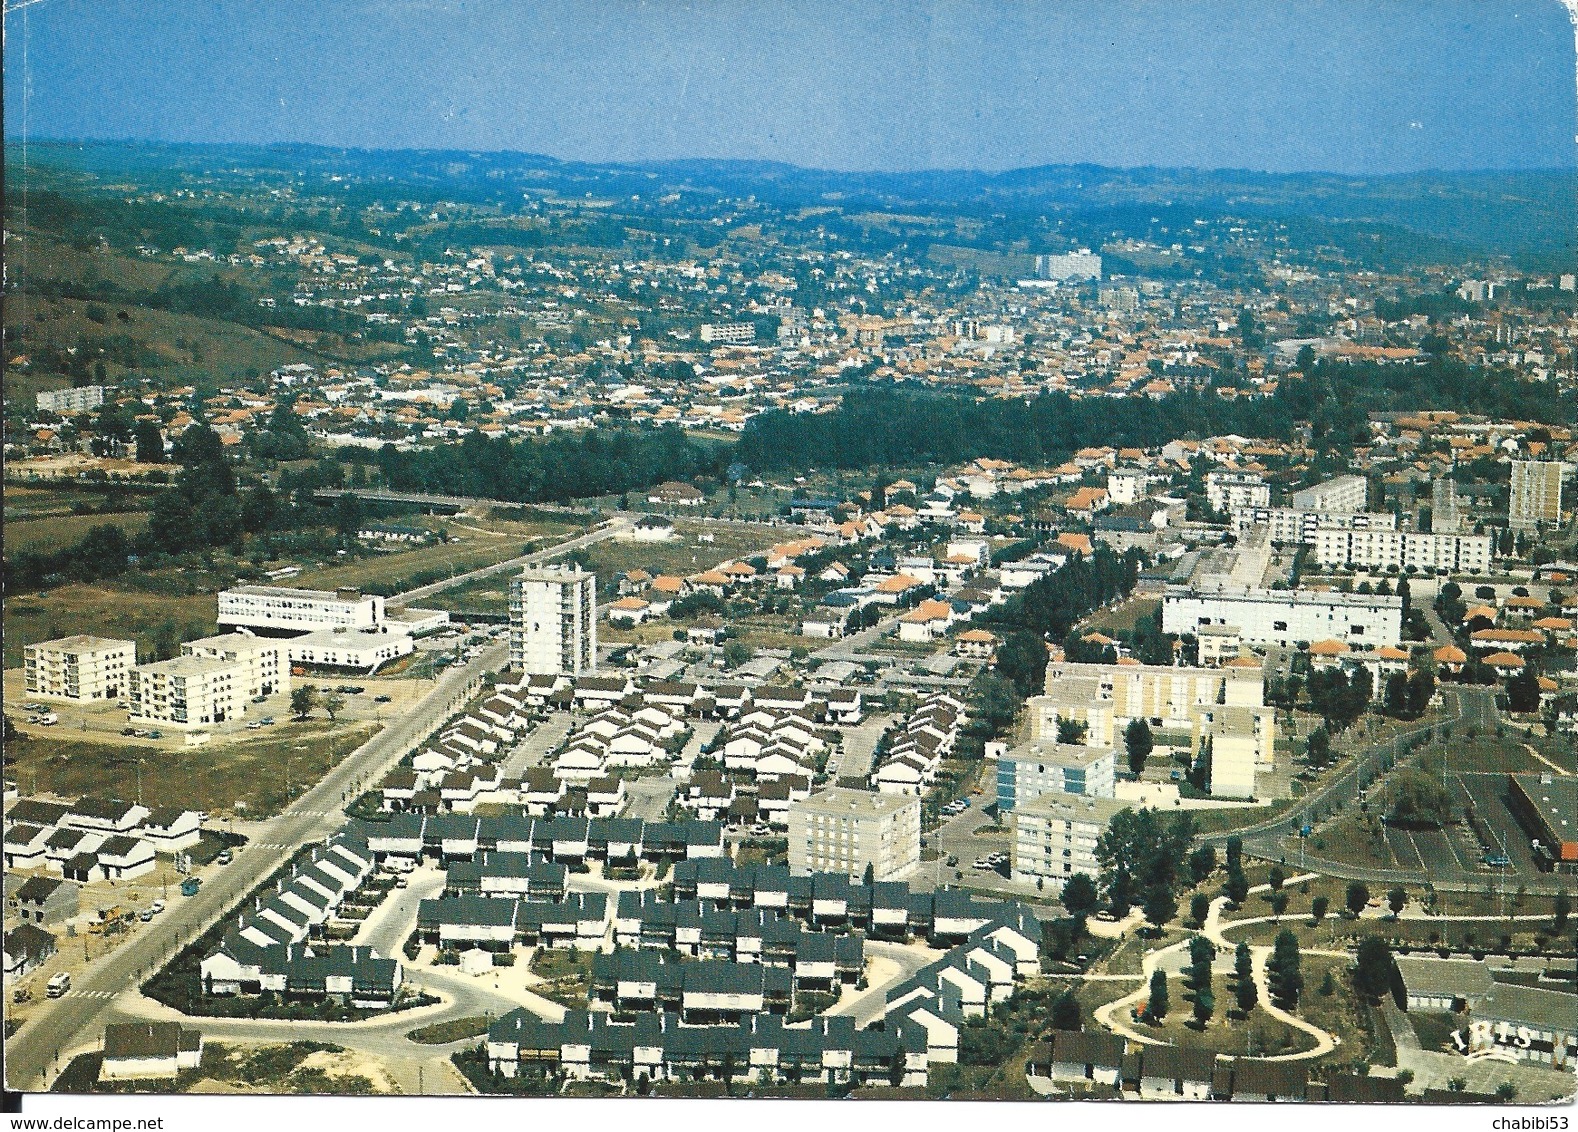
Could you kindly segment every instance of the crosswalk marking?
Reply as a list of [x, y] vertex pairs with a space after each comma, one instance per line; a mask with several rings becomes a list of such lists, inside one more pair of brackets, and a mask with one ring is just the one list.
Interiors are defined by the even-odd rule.
[[105, 991], [81, 990], [67, 992], [67, 997], [71, 997], [106, 1000], [112, 999], [116, 997], [117, 992]]

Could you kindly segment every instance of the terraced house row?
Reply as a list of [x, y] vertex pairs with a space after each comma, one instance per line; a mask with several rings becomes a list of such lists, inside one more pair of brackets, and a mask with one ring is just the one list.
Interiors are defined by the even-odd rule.
[[927, 1079], [926, 1032], [906, 1022], [883, 1030], [858, 1030], [850, 1017], [816, 1017], [806, 1027], [792, 1027], [776, 1014], [755, 1013], [733, 1025], [687, 1025], [676, 1013], [642, 1014], [627, 1023], [598, 1012], [570, 1010], [561, 1022], [548, 1022], [520, 1009], [489, 1026], [486, 1048], [490, 1069], [509, 1078], [525, 1073], [564, 1074], [574, 1079], [667, 1081], [713, 1078], [739, 1081], [923, 1086]]
[[404, 978], [400, 960], [381, 957], [371, 948], [326, 942], [326, 933], [340, 909], [360, 891], [374, 870], [374, 856], [364, 839], [343, 831], [314, 849], [274, 880], [272, 890], [259, 891], [240, 913], [218, 947], [199, 963], [203, 993], [222, 996], [272, 993], [312, 1000], [335, 998], [359, 1007], [382, 1008], [392, 1004]]
[[569, 865], [593, 858], [614, 861], [657, 861], [724, 856], [723, 824], [715, 821], [655, 822], [623, 818], [533, 817], [523, 806], [510, 813], [481, 815], [459, 814], [398, 814], [386, 822], [355, 821], [350, 827], [377, 857], [428, 858], [448, 866], [457, 861], [473, 861], [479, 853], [532, 853], [543, 859]]

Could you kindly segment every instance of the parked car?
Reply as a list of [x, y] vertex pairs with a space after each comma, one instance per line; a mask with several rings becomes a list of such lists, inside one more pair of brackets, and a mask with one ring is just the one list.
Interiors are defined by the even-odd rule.
[[215, 858], [215, 863], [222, 866], [227, 865], [233, 860], [233, 851], [229, 848], [225, 848], [218, 853]]
[[248, 730], [256, 731], [261, 730], [263, 726], [261, 722], [254, 721], [247, 724], [246, 726]]
[[374, 703], [387, 703], [392, 702], [392, 697], [386, 694], [381, 694], [374, 698]]
[[150, 908], [148, 908], [139, 913], [138, 919], [142, 922], [151, 922], [154, 916], [154, 911]]
[[61, 998], [70, 991], [72, 983], [70, 973], [60, 972], [50, 978], [46, 986], [46, 993], [49, 998]]
[[1498, 868], [1508, 867], [1512, 864], [1511, 860], [1507, 855], [1500, 853], [1487, 853], [1482, 859], [1485, 865]]
[[263, 727], [273, 726], [275, 722], [274, 717], [264, 717], [258, 721]]
[[166, 906], [164, 901], [155, 899], [152, 903], [149, 910], [155, 915], [162, 913]]

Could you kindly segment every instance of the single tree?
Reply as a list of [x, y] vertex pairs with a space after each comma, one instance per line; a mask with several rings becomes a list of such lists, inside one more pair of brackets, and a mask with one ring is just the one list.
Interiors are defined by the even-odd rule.
[[1388, 893], [1387, 899], [1389, 908], [1395, 921], [1407, 904], [1407, 891], [1399, 884], [1393, 887]]
[[1208, 989], [1198, 993], [1195, 998], [1193, 1008], [1194, 1020], [1199, 1028], [1204, 1029], [1209, 1022], [1214, 1013], [1215, 1005], [1214, 996]]
[[1554, 927], [1557, 932], [1563, 931], [1572, 910], [1571, 905], [1571, 899], [1565, 890], [1559, 890], [1553, 900], [1552, 906]]
[[321, 698], [320, 703], [332, 723], [336, 720], [338, 712], [345, 706], [345, 699], [336, 693], [329, 693]]
[[1312, 917], [1317, 925], [1323, 920], [1327, 913], [1329, 908], [1329, 900], [1327, 896], [1323, 895], [1317, 895], [1312, 902]]
[[1054, 1030], [1076, 1032], [1082, 1030], [1082, 1012], [1078, 1001], [1071, 991], [1065, 990], [1053, 1000], [1051, 1011], [1051, 1025]]
[[297, 720], [305, 720], [317, 703], [317, 688], [311, 684], [304, 684], [293, 689], [290, 696], [290, 709]]
[[1077, 917], [1086, 916], [1096, 908], [1099, 898], [1094, 881], [1086, 874], [1074, 874], [1065, 884], [1060, 898], [1063, 905], [1071, 914]]
[[1273, 951], [1267, 963], [1267, 983], [1274, 1004], [1285, 1010], [1291, 1010], [1296, 1006], [1303, 987], [1300, 956], [1296, 935], [1285, 929], [1277, 935], [1273, 947]]
[[1272, 894], [1270, 902], [1274, 917], [1280, 918], [1286, 911], [1289, 901], [1289, 894], [1285, 891], [1277, 891]]
[[1208, 917], [1210, 905], [1210, 897], [1204, 893], [1195, 893], [1190, 899], [1190, 920], [1196, 926], [1202, 926]]
[[1149, 986], [1149, 992], [1146, 1010], [1146, 1015], [1152, 1022], [1159, 1023], [1164, 1019], [1169, 1009], [1167, 978], [1165, 972], [1158, 968], [1152, 974]]
[[1089, 723], [1059, 716], [1056, 722], [1057, 742], [1061, 744], [1077, 745], [1083, 744], [1088, 732]]
[[1378, 1002], [1391, 991], [1395, 972], [1395, 961], [1386, 941], [1376, 936], [1366, 936], [1359, 942], [1356, 952], [1356, 964], [1353, 977], [1355, 987], [1365, 999], [1373, 1004]]
[[863, 884], [868, 887], [874, 885], [875, 877], [874, 866], [874, 862], [868, 862], [865, 869], [863, 877]]
[[1270, 889], [1274, 892], [1279, 891], [1285, 883], [1287, 878], [1287, 874], [1284, 868], [1280, 864], [1271, 866], [1268, 876], [1268, 881]]
[[1170, 889], [1163, 885], [1157, 885], [1146, 892], [1143, 904], [1144, 915], [1158, 932], [1176, 916], [1178, 905]]
[[1239, 1011], [1247, 1016], [1258, 1002], [1258, 992], [1253, 975], [1253, 960], [1248, 944], [1240, 941], [1235, 952], [1234, 983], [1234, 991]]
[[1355, 918], [1361, 914], [1369, 902], [1370, 896], [1367, 886], [1358, 881], [1352, 881], [1346, 886], [1345, 904], [1349, 913]]
[[1195, 849], [1188, 858], [1188, 864], [1190, 875], [1194, 882], [1198, 884], [1210, 877], [1216, 868], [1216, 851], [1212, 845], [1202, 845]]
[[1503, 1081], [1497, 1085], [1494, 1094], [1497, 1100], [1505, 1104], [1510, 1103], [1516, 1098], [1518, 1092], [1516, 1084], [1510, 1081]]
[[1143, 773], [1145, 763], [1154, 746], [1154, 740], [1148, 724], [1141, 718], [1135, 718], [1128, 724], [1124, 736], [1129, 768], [1137, 778]]
[[1248, 895], [1249, 887], [1247, 877], [1241, 868], [1230, 869], [1224, 887], [1224, 892], [1235, 907], [1241, 906]]
[[1228, 838], [1226, 844], [1226, 867], [1230, 871], [1242, 868], [1242, 851], [1243, 845], [1241, 836], [1235, 835]]

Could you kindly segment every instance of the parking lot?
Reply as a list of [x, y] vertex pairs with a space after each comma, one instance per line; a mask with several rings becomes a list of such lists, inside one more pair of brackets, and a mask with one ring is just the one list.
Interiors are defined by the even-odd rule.
[[[1500, 874], [1530, 876], [1539, 875], [1530, 840], [1506, 802], [1506, 775], [1498, 773], [1478, 772], [1461, 772], [1451, 775], [1457, 802], [1461, 805], [1472, 803], [1476, 823], [1466, 823], [1465, 827], [1474, 824], [1486, 835], [1484, 839], [1460, 842], [1465, 848], [1472, 847], [1476, 852], [1470, 861], [1471, 871], [1482, 874], [1489, 884]], [[1489, 856], [1493, 861], [1502, 853], [1508, 862], [1504, 867], [1486, 863], [1484, 857]]]

